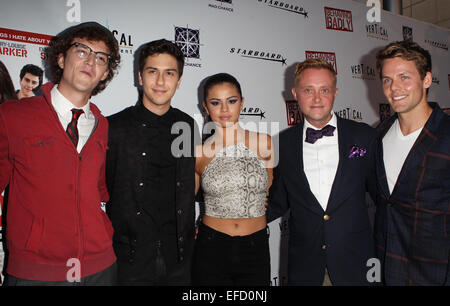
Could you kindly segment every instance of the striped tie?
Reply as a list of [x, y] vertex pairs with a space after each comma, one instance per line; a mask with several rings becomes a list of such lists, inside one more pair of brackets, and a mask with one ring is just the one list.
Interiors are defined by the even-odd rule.
[[84, 113], [85, 112], [81, 109], [75, 109], [75, 108], [71, 110], [72, 112], [72, 119], [70, 123], [68, 125], [66, 131], [67, 134], [76, 148], [77, 146], [79, 137], [78, 132], [77, 125], [78, 119], [82, 113]]

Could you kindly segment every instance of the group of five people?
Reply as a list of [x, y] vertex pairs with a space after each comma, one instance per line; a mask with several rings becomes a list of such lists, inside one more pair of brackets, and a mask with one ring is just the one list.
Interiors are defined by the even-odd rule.
[[[54, 82], [41, 85], [42, 95], [0, 105], [0, 190], [8, 186], [6, 237], [9, 252], [5, 285], [247, 285], [270, 285], [270, 261], [267, 223], [289, 212], [288, 285], [370, 285], [367, 262], [375, 257], [381, 261], [381, 283], [389, 285], [450, 284], [450, 221], [449, 215], [450, 184], [450, 120], [435, 103], [428, 103], [426, 93], [432, 82], [430, 53], [411, 41], [391, 43], [377, 54], [377, 64], [385, 95], [396, 114], [381, 123], [377, 131], [366, 124], [340, 118], [333, 113], [333, 103], [338, 92], [336, 73], [329, 63], [316, 59], [305, 60], [297, 66], [292, 94], [298, 102], [304, 118], [301, 123], [280, 133], [277, 153], [269, 135], [243, 129], [238, 123], [244, 100], [241, 87], [237, 79], [226, 72], [207, 77], [203, 85], [202, 107], [212, 125], [212, 133], [201, 142], [194, 120], [187, 114], [171, 106], [171, 100], [181, 83], [185, 57], [176, 44], [163, 39], [146, 43], [138, 49], [138, 77], [141, 93], [137, 104], [105, 119], [90, 99], [104, 89], [117, 71], [120, 60], [118, 44], [111, 32], [94, 21], [68, 28], [55, 37], [50, 49], [49, 66]], [[367, 209], [366, 191], [377, 204], [374, 236]], [[201, 192], [204, 198], [200, 224], [196, 228], [195, 195]], [[101, 202], [106, 203], [106, 214], [102, 208]]]

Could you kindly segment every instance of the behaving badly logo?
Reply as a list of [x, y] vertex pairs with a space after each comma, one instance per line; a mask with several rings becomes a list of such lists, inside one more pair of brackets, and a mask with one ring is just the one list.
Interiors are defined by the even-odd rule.
[[325, 17], [326, 28], [330, 30], [336, 30], [340, 31], [353, 32], [352, 13], [351, 11], [327, 7], [324, 7]]
[[286, 106], [287, 122], [288, 126], [292, 126], [297, 124], [302, 121], [303, 116], [298, 104], [298, 102], [294, 100], [287, 100], [286, 102]]
[[317, 59], [315, 58], [321, 59], [333, 65], [335, 71], [337, 72], [336, 56], [334, 52], [330, 52], [312, 51], [305, 51], [305, 55], [306, 59], [311, 59], [309, 58]]

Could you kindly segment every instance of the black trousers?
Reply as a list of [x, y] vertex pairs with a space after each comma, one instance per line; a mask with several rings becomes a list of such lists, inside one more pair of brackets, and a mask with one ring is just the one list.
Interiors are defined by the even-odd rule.
[[230, 236], [226, 234], [215, 230], [203, 224], [200, 224], [194, 253], [192, 279], [194, 286], [266, 286], [270, 285], [270, 258], [268, 236], [267, 228], [246, 236]]
[[129, 244], [117, 243], [114, 244], [114, 249], [117, 257], [118, 271], [118, 281], [120, 286], [187, 286], [191, 285], [191, 262], [192, 253], [185, 252], [184, 261], [178, 263], [177, 256], [177, 250], [171, 250], [171, 255], [167, 252], [163, 253], [161, 247], [162, 241], [158, 241], [150, 243], [142, 244], [130, 250]]
[[30, 280], [18, 278], [10, 275], [6, 275], [5, 280], [3, 286], [112, 286], [117, 285], [117, 264], [115, 263], [109, 267], [104, 270], [94, 274], [81, 278], [79, 282], [57, 281], [48, 281]]

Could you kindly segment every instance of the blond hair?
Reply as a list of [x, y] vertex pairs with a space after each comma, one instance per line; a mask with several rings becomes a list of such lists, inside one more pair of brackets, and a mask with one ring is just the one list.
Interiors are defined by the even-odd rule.
[[304, 70], [312, 68], [313, 69], [326, 69], [330, 71], [332, 73], [333, 77], [334, 84], [336, 87], [337, 79], [336, 74], [337, 76], [337, 74], [333, 66], [329, 63], [324, 60], [317, 58], [310, 58], [300, 63], [296, 66], [295, 77], [295, 84], [297, 84], [301, 74]]

